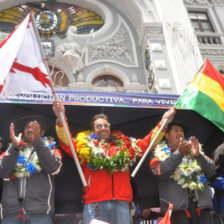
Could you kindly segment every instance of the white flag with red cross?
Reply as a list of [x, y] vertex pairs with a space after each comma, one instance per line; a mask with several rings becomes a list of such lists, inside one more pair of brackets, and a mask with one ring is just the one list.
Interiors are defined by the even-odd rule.
[[31, 14], [28, 14], [21, 24], [18, 25], [12, 33], [10, 33], [8, 37], [0, 43], [0, 97], [6, 98], [7, 97], [26, 92], [44, 92], [51, 93], [51, 83], [49, 79], [48, 72], [47, 68], [43, 60], [41, 53], [41, 46], [38, 38], [33, 26]]

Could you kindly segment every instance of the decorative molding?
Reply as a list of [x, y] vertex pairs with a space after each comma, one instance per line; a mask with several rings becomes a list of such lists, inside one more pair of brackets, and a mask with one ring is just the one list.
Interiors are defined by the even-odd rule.
[[162, 52], [162, 47], [161, 43], [152, 43], [150, 44], [152, 52]]
[[159, 87], [162, 89], [171, 89], [171, 87], [170, 80], [168, 79], [158, 79]]
[[115, 33], [110, 35], [110, 39], [97, 43], [92, 43], [88, 48], [86, 54], [86, 65], [90, 65], [101, 62], [109, 62], [119, 64], [126, 67], [138, 67], [138, 62], [136, 50], [135, 42], [134, 38], [130, 29], [124, 20], [120, 17], [119, 18], [119, 22], [117, 28], [118, 29], [113, 32]]
[[172, 42], [174, 46], [178, 46], [183, 56], [186, 56], [193, 53], [194, 54], [196, 54], [197, 51], [196, 51], [198, 44], [197, 40], [193, 33], [191, 29], [184, 27], [183, 24], [182, 24], [178, 22], [173, 22], [171, 23], [166, 23], [166, 26], [170, 33], [172, 38]]
[[213, 4], [224, 4], [224, 0], [208, 0]]
[[84, 76], [82, 72], [80, 72], [77, 76], [77, 82], [81, 82], [81, 83], [85, 82]]
[[197, 4], [204, 5], [209, 4], [209, 1], [207, 0], [184, 0], [184, 3], [189, 4]]
[[204, 55], [221, 56], [224, 56], [224, 49], [200, 49], [201, 54]]
[[149, 38], [151, 34], [163, 34], [163, 27], [161, 26], [151, 26], [147, 27], [146, 33], [147, 37], [148, 38]]
[[138, 83], [138, 78], [136, 73], [132, 73], [131, 82], [134, 83]]
[[94, 70], [89, 73], [88, 74], [85, 81], [88, 83], [90, 83], [96, 78], [100, 76], [105, 74], [105, 73], [113, 76], [119, 79], [126, 85], [127, 84], [131, 84], [130, 79], [127, 74], [120, 70], [108, 65], [104, 65], [104, 66], [98, 68]]
[[167, 68], [165, 60], [154, 60], [154, 63], [155, 69], [166, 69]]
[[119, 30], [116, 36], [106, 43], [104, 45], [100, 44], [92, 47], [92, 49], [89, 53], [89, 62], [91, 62], [97, 59], [107, 59], [105, 58], [111, 59], [115, 59], [120, 60], [123, 56], [128, 60], [130, 64], [134, 64], [133, 57], [132, 58], [128, 51], [129, 48], [127, 43], [129, 42], [129, 36], [127, 30], [122, 26]]
[[153, 0], [137, 0], [137, 2], [140, 7], [143, 11], [145, 15], [151, 19], [153, 21], [158, 21], [158, 15], [156, 14], [156, 10], [152, 1]]
[[164, 41], [163, 28], [161, 23], [155, 23], [148, 25], [144, 27], [144, 31], [142, 31], [142, 35], [139, 39], [139, 45], [142, 46], [143, 50], [145, 48], [149, 40], [160, 41]]
[[202, 5], [217, 4], [224, 4], [224, 0], [184, 0], [184, 3], [190, 5], [195, 4], [193, 5], [197, 4]]

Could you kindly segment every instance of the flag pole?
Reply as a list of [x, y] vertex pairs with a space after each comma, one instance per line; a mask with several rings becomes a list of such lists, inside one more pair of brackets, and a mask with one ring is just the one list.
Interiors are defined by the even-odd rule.
[[153, 139], [152, 140], [150, 144], [146, 150], [140, 161], [138, 163], [131, 175], [131, 177], [133, 177], [134, 178], [140, 167], [144, 161], [148, 154], [151, 150], [151, 149], [156, 141], [162, 130], [166, 127], [168, 120], [168, 118], [166, 118], [162, 124], [160, 128]]
[[[72, 154], [77, 168], [83, 185], [84, 187], [88, 185], [87, 184], [82, 170], [76, 153], [74, 147], [72, 143], [71, 137], [69, 133], [68, 128], [66, 123], [65, 118], [62, 112], [59, 112], [59, 115], [62, 122], [63, 127], [65, 131], [68, 142], [71, 149]], [[51, 77], [50, 72], [48, 65], [46, 61], [45, 55], [42, 49], [41, 42], [38, 31], [36, 25], [34, 17], [32, 13], [30, 13], [31, 17], [31, 19], [35, 34], [38, 41], [39, 46], [41, 55], [48, 73], [49, 78], [51, 85], [52, 93], [54, 97], [55, 100], [59, 99], [54, 88], [53, 82]]]

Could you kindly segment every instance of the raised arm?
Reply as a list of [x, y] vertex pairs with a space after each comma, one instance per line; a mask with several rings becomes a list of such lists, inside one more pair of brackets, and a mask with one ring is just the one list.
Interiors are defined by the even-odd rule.
[[[53, 110], [57, 118], [56, 127], [56, 132], [61, 149], [67, 153], [72, 159], [73, 157], [73, 153], [72, 155], [71, 149], [69, 145], [65, 131], [61, 122], [61, 119], [59, 113], [62, 112], [62, 113], [65, 118], [65, 120], [67, 120], [65, 116], [65, 108], [61, 101], [57, 100], [56, 99], [53, 103]], [[71, 132], [70, 134], [74, 148], [76, 148], [76, 142], [72, 137]], [[69, 131], [69, 127], [67, 125], [68, 129]]]
[[175, 114], [176, 113], [174, 108], [172, 108], [165, 112], [161, 120], [154, 129], [151, 130], [148, 135], [144, 137], [145, 138], [139, 140], [137, 143], [138, 146], [141, 147], [143, 153], [145, 152], [148, 147], [150, 143], [157, 133], [162, 125], [165, 121], [167, 118], [167, 122], [166, 125], [163, 130], [162, 130], [160, 134], [155, 142], [154, 147], [159, 143], [164, 136], [165, 134], [167, 125], [172, 122], [173, 119]]
[[13, 174], [15, 165], [16, 165], [18, 159], [19, 151], [19, 146], [21, 142], [22, 133], [20, 133], [17, 137], [15, 134], [14, 127], [14, 123], [11, 123], [10, 126], [9, 130], [10, 132], [10, 137], [12, 142], [5, 153], [2, 153], [2, 154], [0, 158], [0, 177], [3, 178], [8, 178]]
[[61, 111], [63, 115], [66, 119], [65, 114], [65, 108], [61, 101], [60, 100], [56, 100], [54, 101], [53, 102], [53, 110], [58, 120], [58, 123], [62, 124], [60, 114]]

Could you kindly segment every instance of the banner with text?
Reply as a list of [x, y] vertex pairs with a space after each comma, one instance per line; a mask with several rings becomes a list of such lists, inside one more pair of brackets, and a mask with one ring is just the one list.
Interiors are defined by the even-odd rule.
[[[85, 91], [57, 90], [57, 95], [60, 100], [65, 104], [83, 105], [94, 106], [104, 106], [127, 107], [141, 107], [145, 108], [150, 107], [170, 107], [174, 106], [179, 96], [177, 95], [155, 94], [128, 93], [107, 92]], [[14, 103], [45, 104], [51, 104], [54, 99], [53, 94], [39, 93], [31, 92], [33, 93], [24, 93], [13, 96], [3, 100], [2, 98], [0, 101], [2, 103]]]

